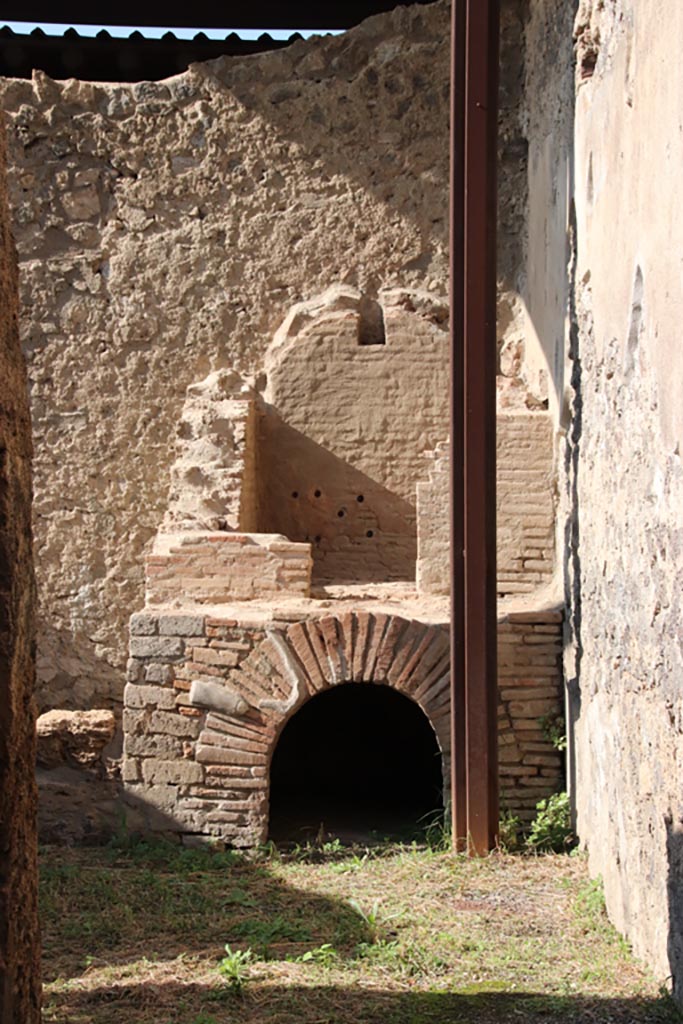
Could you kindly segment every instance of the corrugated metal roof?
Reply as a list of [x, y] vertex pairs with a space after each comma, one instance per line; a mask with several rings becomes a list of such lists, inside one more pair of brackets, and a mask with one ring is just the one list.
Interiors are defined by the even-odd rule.
[[[14, 32], [8, 25], [0, 30], [0, 75], [11, 77], [31, 77], [33, 69], [41, 69], [56, 80], [73, 77], [95, 81], [126, 81], [157, 80], [182, 72], [193, 62], [213, 59], [223, 55], [239, 56], [282, 48], [300, 37], [296, 31], [287, 39], [275, 39], [266, 31], [257, 38], [244, 39], [232, 30], [222, 39], [209, 38], [201, 30], [192, 39], [178, 38], [170, 29], [186, 26], [190, 11], [192, 23], [209, 28], [220, 28], [288, 30], [292, 29], [343, 30], [372, 15], [406, 4], [411, 0], [353, 0], [323, 5], [302, 0], [291, 0], [286, 4], [273, 0], [225, 1], [219, 4], [211, 0], [196, 0], [179, 15], [170, 8], [163, 16], [169, 29], [161, 38], [151, 37], [136, 29], [128, 37], [114, 36], [104, 29], [94, 36], [86, 36], [71, 28], [58, 35], [38, 28], [28, 34]], [[3, 0], [2, 15], [8, 21], [92, 25], [94, 12], [92, 0], [63, 0], [58, 4], [47, 0]], [[112, 25], [159, 26], [159, 5], [139, 0], [121, 0], [101, 11], [100, 20]], [[416, 0], [425, 4], [433, 0]]]
[[159, 38], [147, 38], [138, 30], [123, 38], [102, 30], [94, 36], [81, 35], [72, 27], [60, 35], [50, 35], [38, 27], [29, 34], [16, 33], [8, 25], [0, 28], [0, 76], [30, 78], [34, 69], [40, 69], [54, 79], [77, 78], [93, 81], [126, 81], [157, 80], [182, 72], [193, 62], [214, 59], [222, 55], [240, 56], [282, 48], [302, 37], [296, 32], [287, 39], [274, 39], [266, 32], [255, 39], [243, 39], [235, 32], [228, 33], [224, 39], [210, 39], [201, 31], [191, 39], [178, 39], [171, 30]]
[[[223, 0], [222, 4], [211, 0], [195, 0], [190, 9], [179, 5], [164, 10], [164, 24], [171, 28], [185, 28], [190, 16], [190, 25], [201, 25], [208, 29], [221, 29], [227, 27], [234, 29], [347, 29], [373, 14], [378, 14], [408, 2], [426, 3], [432, 0], [365, 0], [341, 0], [337, 3], [322, 4], [317, 0], [289, 0], [288, 4], [275, 0], [251, 0], [247, 3], [239, 0]], [[39, 24], [54, 22], [69, 23], [73, 25], [89, 25], [105, 22], [109, 25], [127, 25], [156, 26], [160, 24], [159, 5], [141, 0], [121, 0], [109, 6], [94, 19], [92, 0], [62, 0], [57, 5], [51, 0], [3, 0], [2, 15], [8, 22], [33, 22]]]
[[389, 11], [398, 5], [411, 2], [425, 3], [431, 0], [375, 0], [344, 0], [322, 4], [317, 0], [290, 0], [286, 3], [276, 0], [224, 0], [220, 3], [210, 0], [196, 0], [189, 6], [168, 6], [160, 20], [159, 4], [139, 0], [120, 0], [98, 12], [95, 20], [92, 0], [62, 0], [58, 5], [52, 0], [3, 0], [2, 17], [7, 21], [30, 21], [34, 23], [49, 23], [92, 24], [94, 20], [112, 25], [128, 25], [182, 27], [198, 25], [210, 28], [258, 29], [346, 29], [373, 14]]

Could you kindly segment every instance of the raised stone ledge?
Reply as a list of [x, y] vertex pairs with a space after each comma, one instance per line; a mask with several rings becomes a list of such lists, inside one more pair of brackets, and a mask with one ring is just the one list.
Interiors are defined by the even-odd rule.
[[[183, 534], [159, 534], [146, 563], [146, 592], [148, 605], [216, 604], [286, 596], [308, 597], [310, 593], [312, 562], [310, 544], [291, 542], [279, 534], [246, 534], [196, 531]], [[160, 631], [186, 636], [200, 635], [204, 630], [198, 621], [191, 622], [192, 616], [177, 616], [181, 629], [175, 630], [171, 622], [160, 626]]]

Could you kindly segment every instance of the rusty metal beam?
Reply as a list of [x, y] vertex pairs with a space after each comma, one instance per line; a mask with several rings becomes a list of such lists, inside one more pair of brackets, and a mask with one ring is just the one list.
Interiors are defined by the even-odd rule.
[[452, 834], [455, 848], [460, 852], [466, 844], [467, 830], [467, 757], [464, 631], [465, 627], [464, 588], [464, 431], [464, 353], [463, 338], [464, 316], [464, 191], [466, 27], [466, 9], [463, 0], [452, 0], [451, 64], [450, 197], [450, 309], [451, 351], [450, 380], [451, 453], [450, 466], [451, 490], [450, 514], [451, 604], [450, 634], [451, 648], [451, 774]]
[[452, 656], [451, 677], [453, 709], [453, 833], [455, 846], [482, 855], [495, 845], [498, 826], [496, 536], [495, 508], [496, 258], [497, 175], [496, 170], [499, 9], [498, 0], [453, 0], [454, 39], [452, 65], [452, 164], [462, 164], [452, 172], [451, 220], [452, 440]]

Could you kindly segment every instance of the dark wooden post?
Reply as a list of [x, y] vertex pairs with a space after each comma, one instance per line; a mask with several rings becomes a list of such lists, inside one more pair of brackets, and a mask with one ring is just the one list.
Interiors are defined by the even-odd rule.
[[453, 837], [455, 848], [483, 855], [495, 845], [498, 825], [498, 776], [497, 753], [495, 440], [496, 418], [496, 220], [497, 198], [496, 163], [499, 13], [498, 0], [453, 0], [451, 167], [451, 243], [452, 421], [451, 426], [452, 524], [451, 636]]

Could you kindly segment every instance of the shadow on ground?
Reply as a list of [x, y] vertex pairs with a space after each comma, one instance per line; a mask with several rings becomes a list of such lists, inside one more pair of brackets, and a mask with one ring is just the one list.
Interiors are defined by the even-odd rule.
[[[165, 842], [138, 841], [123, 849], [114, 845], [101, 850], [50, 848], [42, 853], [40, 903], [42, 920], [44, 981], [79, 979], [88, 968], [121, 967], [149, 959], [149, 963], [168, 962], [178, 957], [207, 958], [217, 963], [227, 943], [236, 948], [249, 947], [260, 960], [274, 960], [296, 955], [318, 943], [331, 942], [343, 955], [370, 938], [366, 922], [346, 901], [288, 886], [262, 862], [249, 860], [236, 853], [184, 848]], [[116, 982], [106, 999], [117, 998]]]
[[[565, 886], [551, 880], [559, 869], [574, 886], [580, 877], [570, 858], [558, 864], [511, 858], [477, 862], [406, 848], [381, 861], [367, 851], [325, 849], [303, 852], [279, 864], [275, 849], [268, 850], [269, 860], [144, 840], [125, 834], [105, 849], [44, 849], [41, 857], [45, 1024], [357, 1024], [570, 1024], [670, 1024], [681, 1019], [670, 1000], [658, 997], [610, 935], [562, 913]], [[247, 956], [236, 976], [220, 969], [228, 944], [228, 956]], [[582, 990], [586, 966], [603, 994]], [[562, 970], [575, 959], [578, 972]]]
[[218, 998], [216, 991], [199, 985], [151, 984], [142, 981], [114, 990], [110, 987], [92, 990], [85, 993], [74, 992], [59, 1006], [64, 1016], [50, 1017], [55, 1021], [108, 1024], [121, 1020], [152, 1022], [159, 1024], [351, 1024], [521, 1024], [568, 1024], [572, 1022], [650, 1024], [675, 1020], [661, 1002], [645, 999], [594, 999], [526, 993], [496, 993], [396, 992], [343, 986], [266, 985], [240, 996], [227, 992]]

